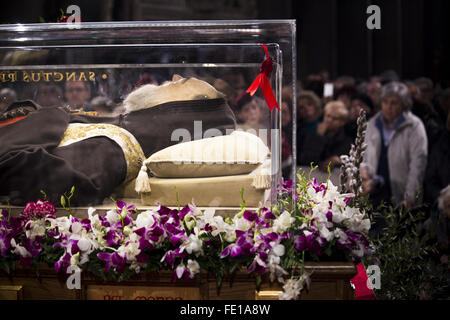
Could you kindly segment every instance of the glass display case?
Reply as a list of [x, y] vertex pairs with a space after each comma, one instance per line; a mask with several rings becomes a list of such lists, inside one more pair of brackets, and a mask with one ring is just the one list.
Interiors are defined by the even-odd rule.
[[[247, 205], [269, 204], [276, 200], [276, 189], [281, 176], [281, 112], [276, 108], [270, 111], [260, 88], [253, 97], [246, 91], [261, 72], [261, 64], [266, 58], [262, 45], [266, 45], [274, 65], [269, 77], [270, 87], [280, 107], [283, 90], [292, 91], [292, 118], [295, 119], [295, 20], [249, 21], [197, 21], [100, 23], [9, 25], [0, 26], [0, 201], [20, 206], [41, 197], [43, 191], [49, 199], [59, 202], [59, 197], [74, 187], [73, 206], [103, 205], [112, 199], [126, 199], [141, 205], [151, 206], [159, 203], [170, 206], [193, 201], [198, 206], [225, 207], [239, 207], [242, 192]], [[291, 139], [295, 164], [295, 133]]]

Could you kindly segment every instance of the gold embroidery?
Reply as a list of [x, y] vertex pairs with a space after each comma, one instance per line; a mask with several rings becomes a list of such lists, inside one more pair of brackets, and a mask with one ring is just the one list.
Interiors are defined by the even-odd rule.
[[69, 124], [59, 145], [61, 147], [87, 139], [102, 136], [106, 137], [117, 143], [121, 148], [125, 156], [127, 167], [127, 173], [125, 181], [122, 183], [126, 183], [136, 178], [142, 164], [145, 159], [145, 156], [139, 143], [131, 133], [117, 126], [109, 124], [87, 124], [76, 123], [72, 124]]

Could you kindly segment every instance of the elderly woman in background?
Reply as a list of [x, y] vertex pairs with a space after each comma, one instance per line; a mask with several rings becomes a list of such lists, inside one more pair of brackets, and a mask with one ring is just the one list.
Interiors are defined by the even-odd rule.
[[409, 208], [422, 202], [422, 187], [427, 161], [428, 142], [424, 126], [420, 119], [409, 111], [411, 100], [407, 86], [399, 82], [390, 82], [382, 87], [380, 96], [381, 110], [368, 123], [366, 134], [367, 149], [364, 156], [364, 162], [375, 170], [376, 175], [384, 181], [384, 186], [382, 190], [384, 200], [389, 201], [393, 198], [394, 204], [399, 204]]

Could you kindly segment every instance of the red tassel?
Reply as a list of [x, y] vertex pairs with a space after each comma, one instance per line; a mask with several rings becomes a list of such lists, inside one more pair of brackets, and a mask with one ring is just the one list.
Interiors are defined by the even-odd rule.
[[261, 44], [265, 52], [266, 58], [262, 63], [260, 69], [260, 73], [251, 85], [246, 92], [253, 96], [259, 87], [261, 87], [264, 97], [268, 106], [271, 112], [275, 108], [280, 109], [280, 108], [273, 93], [273, 91], [270, 85], [269, 78], [273, 70], [273, 62], [270, 56], [269, 56], [267, 47], [265, 44]]

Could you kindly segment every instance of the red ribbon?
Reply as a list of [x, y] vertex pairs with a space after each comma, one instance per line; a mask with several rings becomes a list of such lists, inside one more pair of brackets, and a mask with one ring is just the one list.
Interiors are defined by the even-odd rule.
[[260, 73], [251, 85], [245, 92], [249, 93], [252, 97], [260, 86], [261, 87], [264, 97], [268, 106], [271, 112], [275, 108], [281, 110], [276, 100], [269, 82], [269, 78], [272, 72], [273, 68], [273, 62], [270, 56], [269, 56], [267, 47], [265, 44], [261, 44], [265, 52], [266, 58], [262, 63], [260, 69]]

